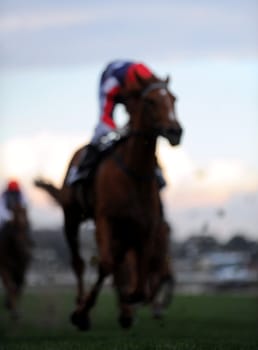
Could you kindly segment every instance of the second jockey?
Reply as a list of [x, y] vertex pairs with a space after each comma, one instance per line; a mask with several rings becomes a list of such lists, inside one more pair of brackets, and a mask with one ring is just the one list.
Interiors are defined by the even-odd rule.
[[15, 180], [9, 180], [6, 187], [3, 191], [0, 196], [0, 227], [2, 226], [13, 219], [13, 214], [11, 209], [12, 207], [15, 203], [19, 203], [23, 208], [27, 208], [27, 203], [24, 195], [21, 190], [19, 183]]

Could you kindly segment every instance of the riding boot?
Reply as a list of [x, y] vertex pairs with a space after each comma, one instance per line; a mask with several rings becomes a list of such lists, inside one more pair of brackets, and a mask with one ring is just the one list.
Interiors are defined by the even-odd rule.
[[97, 146], [98, 145], [89, 144], [84, 149], [78, 166], [76, 168], [75, 166], [71, 167], [67, 180], [68, 185], [73, 185], [79, 181], [82, 180], [86, 180], [89, 175], [89, 174], [94, 166], [97, 162], [99, 158], [100, 152]]

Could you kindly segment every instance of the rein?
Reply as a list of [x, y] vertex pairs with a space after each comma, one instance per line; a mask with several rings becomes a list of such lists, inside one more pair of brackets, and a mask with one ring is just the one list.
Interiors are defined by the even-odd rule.
[[157, 89], [165, 89], [167, 88], [167, 84], [164, 82], [156, 82], [158, 83], [153, 83], [148, 86], [142, 91], [141, 96], [142, 97], [144, 98], [150, 92]]

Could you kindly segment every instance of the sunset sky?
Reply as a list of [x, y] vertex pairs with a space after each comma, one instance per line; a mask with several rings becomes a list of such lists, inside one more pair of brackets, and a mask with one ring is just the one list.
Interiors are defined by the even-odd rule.
[[[211, 230], [220, 230], [220, 239], [226, 239], [235, 230], [245, 231], [252, 237], [257, 238], [258, 188], [258, 34], [257, 25], [258, 21], [257, 4], [256, 0], [192, 1], [188, 0], [132, 1], [126, 3], [115, 0], [107, 2], [99, 1], [62, 1], [2, 0], [0, 9], [0, 187], [4, 186], [8, 178], [15, 177], [20, 180], [28, 197], [31, 219], [35, 227], [62, 224], [62, 213], [46, 195], [33, 187], [32, 182], [35, 177], [44, 176], [60, 186], [68, 162], [73, 152], [90, 138], [98, 118], [97, 87], [101, 71], [110, 60], [121, 58], [138, 60], [146, 63], [162, 78], [171, 75], [170, 87], [178, 98], [177, 106], [178, 116], [185, 129], [182, 145], [172, 149], [165, 140], [159, 139], [158, 153], [168, 184], [162, 193], [168, 217], [173, 223], [179, 238], [199, 229], [208, 221]], [[124, 109], [119, 107], [115, 115], [122, 126], [124, 119]], [[219, 217], [216, 213], [219, 208], [225, 209], [225, 216]]]

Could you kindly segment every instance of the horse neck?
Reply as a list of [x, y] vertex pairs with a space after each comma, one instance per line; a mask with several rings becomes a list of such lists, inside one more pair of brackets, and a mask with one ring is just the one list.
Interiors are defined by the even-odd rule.
[[125, 159], [127, 166], [132, 169], [140, 175], [140, 174], [144, 175], [153, 173], [155, 168], [155, 161], [156, 137], [153, 133], [148, 132], [144, 126], [139, 123], [138, 124], [134, 123], [136, 124], [131, 126], [131, 137], [129, 137], [128, 141], [126, 146]]

